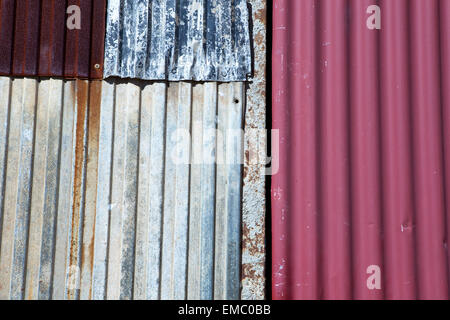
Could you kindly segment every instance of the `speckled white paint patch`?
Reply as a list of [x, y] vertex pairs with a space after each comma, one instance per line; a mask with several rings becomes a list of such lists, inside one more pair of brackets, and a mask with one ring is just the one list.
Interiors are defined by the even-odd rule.
[[126, 78], [136, 78], [148, 80], [238, 81], [246, 80], [251, 71], [251, 51], [249, 27], [249, 14], [246, 0], [212, 0], [208, 1], [198, 0], [109, 0], [107, 11], [107, 25], [105, 45], [105, 60], [104, 77], [115, 76]]

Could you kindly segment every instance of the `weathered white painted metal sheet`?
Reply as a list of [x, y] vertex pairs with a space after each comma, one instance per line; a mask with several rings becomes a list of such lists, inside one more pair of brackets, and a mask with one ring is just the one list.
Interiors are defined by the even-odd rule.
[[241, 173], [243, 151], [242, 132], [245, 95], [243, 83], [216, 84], [119, 82], [13, 79], [0, 77], [0, 299], [236, 299], [240, 298], [241, 262]]
[[105, 50], [104, 77], [117, 76], [124, 78], [136, 78], [149, 80], [244, 81], [251, 72], [251, 52], [249, 20], [249, 12], [246, 0], [132, 0], [109, 0], [107, 10], [107, 22]]

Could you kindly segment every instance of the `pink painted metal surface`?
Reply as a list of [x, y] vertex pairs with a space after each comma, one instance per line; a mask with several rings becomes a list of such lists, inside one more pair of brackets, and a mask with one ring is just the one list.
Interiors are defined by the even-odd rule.
[[[273, 53], [273, 129], [280, 130], [280, 172], [272, 177], [272, 295], [274, 299], [449, 299], [449, 255], [447, 242], [450, 225], [450, 0], [274, 0]], [[372, 24], [379, 8], [381, 28]]]

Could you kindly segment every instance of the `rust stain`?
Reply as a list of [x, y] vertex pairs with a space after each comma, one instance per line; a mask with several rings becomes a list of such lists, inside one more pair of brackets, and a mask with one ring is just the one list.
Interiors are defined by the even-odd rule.
[[[81, 203], [82, 194], [84, 154], [85, 119], [88, 105], [88, 83], [85, 81], [77, 80], [74, 88], [72, 89], [75, 91], [73, 96], [75, 100], [74, 103], [77, 113], [77, 118], [75, 138], [76, 139], [75, 152], [75, 165], [73, 191], [73, 208], [71, 238], [71, 242], [69, 262], [69, 267], [78, 266], [78, 258], [79, 236], [80, 238], [79, 230]], [[68, 295], [68, 299], [75, 299], [76, 295], [75, 290], [69, 290]]]
[[258, 33], [255, 37], [255, 43], [258, 45], [264, 45], [265, 43], [265, 37], [263, 35], [259, 34]]
[[263, 23], [264, 24], [266, 24], [267, 13], [267, 9], [265, 5], [264, 7], [256, 11], [253, 16], [254, 19], [259, 21]]
[[244, 271], [245, 275], [246, 273], [248, 278], [253, 278], [257, 277], [258, 274], [257, 273], [254, 269], [254, 268], [253, 264], [243, 264], [242, 267], [243, 273]]
[[[83, 247], [81, 261], [81, 267], [83, 271], [85, 268], [89, 269], [91, 276], [93, 272], [94, 258], [95, 230], [96, 210], [97, 189], [98, 169], [99, 136], [100, 134], [100, 123], [101, 103], [102, 85], [102, 81], [92, 81], [90, 84], [89, 96], [88, 131], [88, 139], [87, 144], [88, 148], [87, 159], [87, 187], [90, 194], [89, 197], [93, 210], [88, 212], [93, 215], [90, 217], [85, 217], [85, 223], [88, 219], [93, 222], [88, 224], [83, 223], [83, 228], [86, 232], [90, 224], [92, 230], [89, 230], [91, 237], [88, 243], [83, 243]], [[89, 290], [89, 299], [92, 299], [92, 287]]]
[[[243, 237], [243, 239], [246, 239], [246, 250], [253, 256], [257, 255], [258, 254], [264, 254], [265, 250], [264, 246], [260, 245], [265, 241], [264, 234], [262, 233], [257, 233], [256, 236], [252, 236], [251, 231], [247, 225], [244, 225], [242, 229]], [[264, 230], [264, 225], [262, 226], [257, 226]]]
[[243, 172], [243, 178], [245, 179], [247, 177], [248, 173], [248, 166], [245, 166]]
[[34, 285], [32, 285], [31, 287], [30, 285], [29, 293], [27, 299], [28, 301], [33, 300]]
[[245, 161], [244, 159], [246, 166], [245, 164], [243, 172], [243, 176], [244, 180], [246, 178], [248, 174], [248, 170], [249, 158], [250, 157], [249, 152], [250, 154], [249, 150], [245, 150]]

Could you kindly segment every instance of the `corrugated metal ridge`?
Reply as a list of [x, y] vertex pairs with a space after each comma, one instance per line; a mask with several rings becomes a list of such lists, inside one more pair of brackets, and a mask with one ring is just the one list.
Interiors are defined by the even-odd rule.
[[[101, 79], [103, 75], [104, 43], [105, 23], [106, 0], [1, 0], [0, 5], [0, 75], [21, 76], [45, 76], [90, 79]], [[77, 5], [80, 9], [80, 29], [70, 29], [66, 27], [69, 16], [66, 12], [71, 5]], [[71, 17], [73, 12], [69, 12]]]
[[[274, 0], [273, 51], [273, 128], [280, 132], [280, 172], [272, 178], [273, 278], [272, 294], [275, 299], [449, 299], [450, 166], [450, 0]], [[378, 26], [378, 13], [382, 22]]]
[[117, 76], [124, 78], [137, 78], [151, 80], [244, 81], [251, 72], [251, 52], [248, 9], [246, 0], [215, 0], [211, 1], [197, 0], [108, 0], [104, 77]]
[[[77, 81], [0, 78], [0, 256], [0, 299], [236, 299], [240, 298], [241, 256], [241, 180], [242, 138], [226, 134], [226, 130], [242, 130], [245, 101], [245, 83], [162, 83], [110, 81]], [[190, 133], [188, 149], [181, 148], [192, 160], [191, 164], [173, 162], [172, 157], [180, 142], [176, 134], [181, 128]], [[225, 156], [237, 163], [221, 161]], [[215, 162], [202, 162], [213, 157]]]

